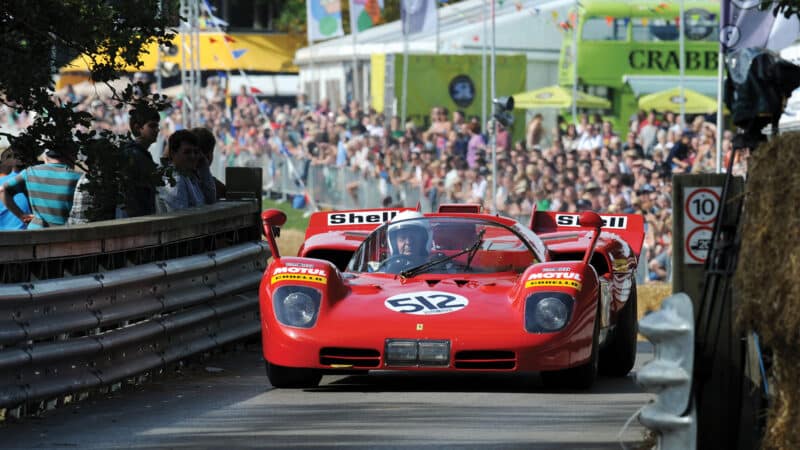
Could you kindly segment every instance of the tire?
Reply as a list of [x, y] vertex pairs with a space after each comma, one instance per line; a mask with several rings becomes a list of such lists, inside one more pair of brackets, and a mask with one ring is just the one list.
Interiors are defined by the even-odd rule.
[[295, 368], [290, 368], [272, 364], [266, 361], [266, 374], [271, 385], [275, 388], [307, 388], [316, 387], [319, 383], [322, 377], [321, 373], [313, 369]]
[[599, 308], [594, 321], [591, 356], [589, 360], [582, 365], [563, 370], [543, 372], [541, 374], [542, 380], [546, 386], [550, 387], [583, 390], [587, 390], [591, 388], [598, 375], [599, 365], [599, 339], [600, 323]]
[[634, 367], [637, 351], [638, 329], [637, 315], [638, 309], [636, 286], [635, 281], [632, 286], [631, 294], [625, 305], [619, 314], [615, 328], [608, 344], [601, 350], [600, 361], [600, 370], [601, 374], [614, 377], [625, 377]]

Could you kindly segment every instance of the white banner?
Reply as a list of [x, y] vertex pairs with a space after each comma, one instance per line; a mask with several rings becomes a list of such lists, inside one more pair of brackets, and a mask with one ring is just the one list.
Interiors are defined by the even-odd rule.
[[438, 25], [437, 4], [437, 0], [401, 0], [401, 11], [402, 29], [404, 35], [411, 35], [421, 33], [436, 33]]
[[341, 0], [307, 0], [307, 29], [309, 43], [328, 39], [344, 35], [342, 24], [341, 7]]

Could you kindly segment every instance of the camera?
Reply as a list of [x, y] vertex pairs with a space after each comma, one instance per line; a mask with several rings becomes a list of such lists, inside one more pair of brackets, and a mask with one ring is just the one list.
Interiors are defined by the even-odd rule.
[[507, 128], [513, 124], [514, 120], [512, 113], [514, 106], [514, 98], [511, 96], [504, 96], [493, 99], [493, 101], [496, 111], [493, 117], [501, 124]]

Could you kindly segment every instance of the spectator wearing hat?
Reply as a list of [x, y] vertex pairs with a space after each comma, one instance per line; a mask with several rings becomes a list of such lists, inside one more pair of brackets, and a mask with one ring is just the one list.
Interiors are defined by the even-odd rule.
[[[16, 177], [25, 168], [13, 147], [5, 150], [0, 157], [0, 186], [2, 186], [8, 181]], [[27, 225], [7, 208], [4, 203], [0, 203], [0, 230], [16, 230], [25, 229]], [[13, 200], [17, 207], [21, 212], [23, 217], [31, 214], [31, 209], [27, 197], [24, 192], [18, 192], [13, 196]]]
[[124, 161], [123, 175], [126, 180], [124, 191], [124, 203], [121, 208], [121, 217], [134, 217], [155, 214], [156, 210], [155, 204], [157, 179], [153, 178], [157, 171], [157, 166], [147, 149], [158, 139], [160, 117], [157, 110], [147, 107], [133, 108], [129, 113], [129, 122], [130, 130], [134, 137], [123, 149]]
[[[72, 205], [73, 197], [76, 186], [81, 174], [72, 170], [72, 159], [57, 150], [47, 149], [44, 158], [45, 163], [27, 168], [5, 182], [0, 188], [0, 199], [14, 216], [27, 225], [27, 229], [39, 229], [66, 224]], [[31, 210], [30, 214], [22, 211], [14, 200], [15, 194], [27, 192]]]

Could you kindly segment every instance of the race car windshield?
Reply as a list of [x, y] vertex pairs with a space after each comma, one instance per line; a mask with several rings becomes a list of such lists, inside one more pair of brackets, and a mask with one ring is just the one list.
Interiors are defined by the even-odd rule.
[[385, 224], [371, 233], [354, 254], [348, 267], [350, 272], [374, 272], [398, 274], [408, 277], [423, 273], [493, 273], [510, 271], [520, 273], [537, 260], [533, 251], [520, 235], [512, 229], [492, 222], [469, 218], [422, 217]]

